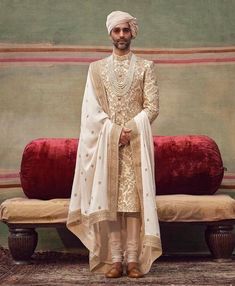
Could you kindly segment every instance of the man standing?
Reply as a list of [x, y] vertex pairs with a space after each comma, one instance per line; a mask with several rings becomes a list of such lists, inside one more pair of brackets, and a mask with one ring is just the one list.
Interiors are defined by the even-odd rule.
[[115, 11], [108, 15], [106, 25], [113, 44], [113, 51], [112, 55], [102, 60], [92, 63], [89, 68], [82, 108], [81, 123], [81, 128], [74, 179], [68, 217], [67, 226], [84, 244], [90, 250], [90, 270], [104, 272], [106, 277], [113, 278], [121, 277], [123, 273], [123, 264], [126, 263], [126, 270], [128, 277], [139, 278], [149, 271], [153, 261], [161, 255], [161, 244], [155, 197], [154, 160], [152, 133], [150, 125], [159, 113], [158, 88], [156, 82], [153, 62], [142, 59], [134, 55], [130, 50], [131, 41], [136, 37], [138, 30], [137, 20], [126, 12]]

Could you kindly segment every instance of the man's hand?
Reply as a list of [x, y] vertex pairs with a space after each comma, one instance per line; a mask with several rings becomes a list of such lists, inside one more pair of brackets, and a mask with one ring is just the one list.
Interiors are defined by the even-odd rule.
[[120, 145], [125, 145], [129, 144], [130, 140], [130, 135], [131, 129], [130, 129], [123, 127], [120, 137], [119, 142]]

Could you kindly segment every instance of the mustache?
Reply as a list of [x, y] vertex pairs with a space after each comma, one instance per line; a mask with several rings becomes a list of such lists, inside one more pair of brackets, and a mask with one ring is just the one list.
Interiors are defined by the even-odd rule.
[[120, 42], [128, 42], [128, 40], [124, 39], [120, 39], [115, 41], [119, 43]]

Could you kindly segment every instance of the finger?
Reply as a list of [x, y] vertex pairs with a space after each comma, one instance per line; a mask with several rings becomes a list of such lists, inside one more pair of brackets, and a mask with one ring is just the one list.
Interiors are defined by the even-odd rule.
[[122, 146], [123, 145], [127, 145], [129, 143], [127, 139], [126, 141], [125, 139], [121, 141]]
[[120, 138], [121, 141], [125, 136], [125, 133], [121, 133]]
[[127, 134], [125, 137], [129, 142], [131, 137], [130, 135], [131, 134]]
[[122, 131], [125, 133], [129, 133], [133, 130], [129, 129], [127, 129]]
[[121, 130], [126, 131], [131, 131], [131, 129], [126, 127], [122, 127], [124, 128]]

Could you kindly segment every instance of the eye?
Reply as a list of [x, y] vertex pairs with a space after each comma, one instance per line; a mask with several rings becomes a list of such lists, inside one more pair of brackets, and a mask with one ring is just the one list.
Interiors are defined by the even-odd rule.
[[130, 32], [130, 29], [128, 28], [124, 28], [122, 29], [118, 27], [115, 28], [114, 27], [112, 31], [116, 34], [120, 33], [121, 31], [126, 34]]
[[113, 30], [112, 30], [115, 34], [120, 33], [121, 29], [119, 28], [113, 28]]
[[128, 28], [123, 28], [122, 32], [123, 30], [123, 33], [129, 33], [130, 31], [130, 29]]

